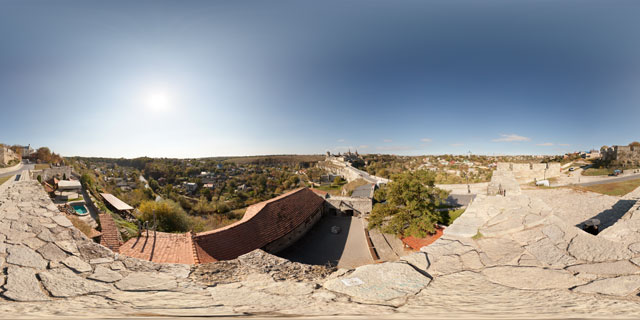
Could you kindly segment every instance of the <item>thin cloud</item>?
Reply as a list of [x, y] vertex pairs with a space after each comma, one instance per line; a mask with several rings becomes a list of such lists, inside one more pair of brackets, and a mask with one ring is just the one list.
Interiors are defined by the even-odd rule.
[[367, 149], [370, 147], [367, 145], [361, 145], [357, 148], [362, 149]]
[[450, 146], [455, 147], [460, 147], [465, 145], [462, 143], [453, 143], [455, 144], [450, 144]]
[[419, 140], [422, 142], [427, 143], [432, 142], [432, 139], [428, 138], [423, 138]]
[[558, 144], [558, 146], [570, 147], [569, 146], [571, 145], [569, 144]]
[[513, 142], [530, 141], [531, 139], [527, 137], [522, 136], [515, 134], [500, 134], [501, 138], [491, 140], [494, 142]]
[[383, 142], [388, 143], [390, 143], [394, 141], [391, 139], [383, 139]]
[[414, 150], [415, 149], [409, 146], [395, 145], [391, 145], [393, 146], [377, 146], [376, 149], [377, 150], [385, 152], [389, 152], [402, 151]]
[[542, 143], [536, 145], [538, 146], [554, 146], [554, 144], [550, 142], [545, 142], [547, 143]]
[[338, 139], [337, 142], [340, 143], [344, 143], [345, 141], [345, 139]]

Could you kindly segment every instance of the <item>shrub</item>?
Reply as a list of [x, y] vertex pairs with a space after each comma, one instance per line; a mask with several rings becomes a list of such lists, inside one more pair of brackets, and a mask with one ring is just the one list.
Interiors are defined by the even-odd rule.
[[141, 214], [138, 218], [144, 221], [148, 221], [152, 224], [154, 221], [154, 213], [157, 220], [158, 226], [157, 230], [165, 232], [185, 232], [190, 230], [190, 218], [181, 206], [177, 203], [171, 200], [164, 200], [157, 202], [148, 200], [142, 202], [139, 208]]

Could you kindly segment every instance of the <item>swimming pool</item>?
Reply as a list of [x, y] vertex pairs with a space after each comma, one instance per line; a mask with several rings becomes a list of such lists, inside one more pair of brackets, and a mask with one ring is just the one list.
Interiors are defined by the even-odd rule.
[[74, 205], [73, 208], [78, 215], [86, 215], [88, 212], [85, 206], [83, 205]]

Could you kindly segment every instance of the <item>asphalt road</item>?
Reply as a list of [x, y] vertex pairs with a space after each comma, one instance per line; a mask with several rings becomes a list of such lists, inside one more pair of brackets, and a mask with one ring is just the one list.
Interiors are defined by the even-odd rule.
[[35, 164], [24, 164], [20, 169], [5, 173], [1, 174], [0, 173], [0, 177], [12, 176], [13, 175], [19, 174], [24, 170], [33, 170], [35, 166]]
[[613, 177], [603, 180], [591, 182], [583, 183], [578, 184], [578, 185], [583, 186], [590, 186], [595, 185], [612, 183], [630, 180], [640, 179], [640, 174], [633, 174], [628, 176], [620, 177]]

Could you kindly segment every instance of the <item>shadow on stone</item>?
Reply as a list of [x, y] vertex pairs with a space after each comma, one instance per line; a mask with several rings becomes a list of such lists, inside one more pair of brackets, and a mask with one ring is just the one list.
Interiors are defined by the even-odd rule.
[[600, 223], [596, 231], [591, 230], [590, 234], [596, 234], [613, 225], [628, 212], [628, 210], [637, 202], [634, 200], [620, 200], [611, 208], [599, 213], [596, 215], [576, 225], [579, 229], [587, 231], [584, 229], [589, 225], [589, 221], [593, 219], [597, 219]]

